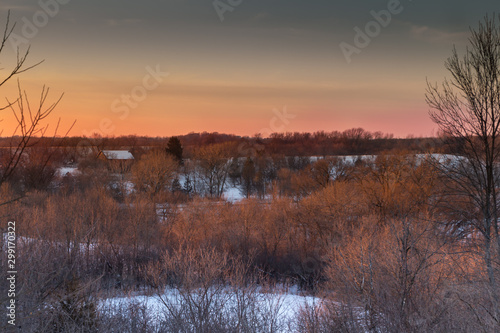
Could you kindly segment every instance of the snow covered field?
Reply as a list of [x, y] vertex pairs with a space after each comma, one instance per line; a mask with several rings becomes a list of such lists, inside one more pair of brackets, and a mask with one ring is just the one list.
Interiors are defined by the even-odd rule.
[[[320, 298], [309, 296], [298, 295], [295, 287], [283, 293], [273, 292], [275, 293], [254, 292], [251, 296], [254, 302], [255, 307], [263, 316], [271, 314], [278, 328], [277, 332], [288, 332], [291, 324], [297, 317], [299, 310], [303, 307], [307, 305], [311, 306], [320, 302]], [[165, 320], [167, 312], [169, 312], [165, 303], [170, 307], [180, 307], [184, 305], [186, 295], [180, 294], [178, 290], [173, 289], [169, 289], [162, 295], [140, 295], [125, 297], [117, 297], [109, 298], [101, 302], [101, 308], [108, 308], [112, 311], [118, 311], [132, 307], [141, 307], [146, 310], [148, 320], [154, 326], [158, 325]], [[235, 315], [241, 305], [241, 294], [232, 290], [228, 290], [226, 294], [218, 290], [214, 295], [210, 295], [212, 304], [210, 310], [217, 310], [229, 317]], [[201, 293], [195, 293], [189, 298], [206, 297]]]

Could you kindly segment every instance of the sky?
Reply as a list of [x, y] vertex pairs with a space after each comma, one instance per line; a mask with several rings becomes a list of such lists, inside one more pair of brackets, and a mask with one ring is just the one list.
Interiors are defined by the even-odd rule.
[[[63, 93], [63, 98], [47, 122], [52, 126], [61, 118], [60, 135], [76, 120], [70, 134], [76, 136], [98, 134], [108, 136], [131, 135], [166, 136], [206, 131], [247, 135], [287, 132], [341, 131], [353, 127], [393, 134], [398, 137], [435, 135], [438, 129], [429, 119], [425, 96], [426, 82], [442, 82], [448, 75], [443, 64], [455, 45], [460, 51], [467, 45], [471, 27], [476, 27], [483, 17], [498, 12], [498, 1], [400, 0], [379, 1], [327, 0], [168, 0], [158, 1], [100, 0], [4, 0], [0, 6], [0, 24], [4, 26], [8, 9], [17, 27], [0, 55], [3, 76], [16, 57], [13, 50], [31, 48], [28, 63], [45, 62], [19, 76], [19, 81], [34, 105], [43, 86], [51, 87], [49, 99], [55, 100]], [[13, 131], [13, 117], [7, 109], [0, 113], [2, 136]], [[17, 82], [12, 80], [0, 88], [1, 97], [15, 99]]]

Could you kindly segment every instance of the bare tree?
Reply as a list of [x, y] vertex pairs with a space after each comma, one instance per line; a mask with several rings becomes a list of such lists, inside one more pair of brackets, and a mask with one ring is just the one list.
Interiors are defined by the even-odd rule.
[[[430, 116], [444, 134], [459, 146], [459, 157], [449, 163], [438, 165], [448, 179], [449, 195], [454, 198], [448, 202], [454, 202], [455, 207], [462, 206], [467, 208], [461, 211], [462, 228], [468, 229], [470, 238], [480, 243], [490, 291], [492, 306], [491, 316], [500, 325], [500, 297], [498, 281], [498, 260], [500, 256], [500, 237], [498, 223], [498, 196], [497, 189], [500, 179], [499, 159], [500, 155], [499, 141], [500, 137], [500, 29], [497, 25], [496, 18], [486, 17], [477, 30], [471, 29], [470, 46], [466, 49], [464, 57], [460, 56], [455, 48], [452, 55], [444, 65], [451, 75], [441, 86], [429, 84], [426, 95], [427, 102], [432, 109]], [[457, 206], [457, 202], [465, 204]]]
[[[0, 185], [10, 178], [21, 161], [24, 153], [28, 148], [36, 143], [35, 137], [43, 137], [46, 133], [48, 129], [48, 125], [44, 124], [44, 120], [50, 115], [62, 97], [62, 95], [53, 103], [48, 102], [49, 89], [44, 86], [41, 91], [39, 102], [36, 106], [30, 104], [27, 93], [21, 87], [18, 79], [18, 95], [13, 99], [6, 98], [6, 105], [0, 109], [1, 110], [11, 109], [16, 122], [16, 125], [11, 134], [10, 149], [1, 152]], [[33, 68], [42, 62], [39, 62], [32, 65], [27, 65], [26, 62], [31, 49], [28, 47], [24, 52], [17, 48], [17, 57], [14, 65], [0, 79], [0, 87], [15, 77]], [[0, 57], [5, 54], [5, 46], [12, 34], [16, 24], [10, 22], [10, 14], [8, 12], [3, 35], [0, 40]], [[56, 134], [59, 123], [56, 125], [55, 132]], [[3, 130], [1, 130], [0, 135], [3, 134]], [[3, 204], [10, 203], [5, 201]]]
[[284, 314], [283, 298], [278, 294], [274, 294], [280, 289], [274, 289], [272, 284], [268, 283], [265, 277], [252, 271], [251, 262], [238, 257], [231, 256], [226, 252], [219, 252], [212, 248], [184, 248], [180, 248], [164, 255], [160, 260], [146, 266], [145, 270], [148, 280], [155, 288], [159, 299], [162, 305], [161, 309], [164, 314], [164, 329], [168, 332], [280, 332], [285, 331], [287, 320]]
[[223, 143], [221, 144], [215, 144], [204, 147], [202, 147], [196, 151], [196, 156], [200, 178], [202, 179], [205, 186], [210, 197], [214, 197], [219, 198], [223, 195], [227, 179], [230, 169], [230, 156], [229, 151], [231, 147], [231, 143]]
[[150, 194], [152, 196], [162, 193], [168, 190], [177, 171], [178, 165], [177, 161], [170, 155], [162, 151], [154, 150], [144, 155], [133, 167], [132, 171], [136, 185], [138, 189]]

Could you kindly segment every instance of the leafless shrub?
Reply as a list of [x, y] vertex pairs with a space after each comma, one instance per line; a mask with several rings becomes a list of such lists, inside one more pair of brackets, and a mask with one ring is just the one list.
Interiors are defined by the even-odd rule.
[[297, 317], [294, 322], [294, 330], [298, 332], [307, 333], [322, 333], [333, 332], [346, 333], [365, 332], [365, 329], [361, 323], [359, 312], [355, 308], [347, 306], [343, 304], [337, 303], [326, 297], [319, 302], [311, 305], [306, 304], [299, 309]]
[[[148, 272], [151, 280], [157, 288], [159, 297], [164, 307], [165, 318], [163, 326], [168, 332], [282, 332], [287, 325], [282, 312], [282, 300], [273, 293], [265, 293], [263, 287], [264, 281], [261, 277], [257, 279], [250, 274], [249, 267], [242, 260], [231, 258], [226, 254], [207, 249], [183, 249], [165, 255], [161, 263], [147, 267]], [[257, 286], [258, 279], [261, 284]]]
[[151, 313], [151, 311], [145, 303], [131, 301], [127, 300], [126, 302], [121, 302], [117, 304], [107, 304], [99, 307], [99, 313], [100, 317], [99, 324], [99, 332], [141, 333], [167, 332], [162, 326], [161, 322], [156, 314]]

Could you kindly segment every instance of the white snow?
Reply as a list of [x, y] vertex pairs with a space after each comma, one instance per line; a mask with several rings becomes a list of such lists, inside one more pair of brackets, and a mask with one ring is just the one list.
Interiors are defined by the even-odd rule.
[[[306, 305], [312, 306], [322, 301], [319, 297], [295, 295], [291, 289], [289, 292], [281, 293], [265, 293], [257, 292], [257, 301], [259, 308], [266, 308], [271, 307], [278, 315], [280, 320], [288, 322], [296, 318], [299, 310]], [[169, 304], [174, 305], [179, 303], [181, 297], [178, 291], [173, 289], [167, 289], [163, 295], [156, 295], [150, 296], [144, 295], [124, 297], [115, 297], [106, 299], [101, 302], [101, 307], [108, 307], [112, 309], [118, 309], [132, 304], [144, 306], [147, 310], [149, 316], [152, 320], [161, 321], [166, 310], [163, 300]], [[231, 307], [235, 305], [236, 300], [232, 294], [226, 303], [225, 308], [231, 312]]]
[[103, 150], [102, 152], [107, 159], [122, 160], [133, 160], [134, 156], [129, 152], [131, 151], [123, 150]]
[[223, 196], [226, 201], [234, 203], [242, 200], [246, 197], [241, 193], [241, 191], [239, 188], [235, 187], [229, 187], [225, 189]]
[[56, 176], [61, 177], [66, 176], [67, 174], [71, 175], [75, 175], [79, 173], [81, 173], [80, 172], [77, 167], [61, 167], [56, 170]]

